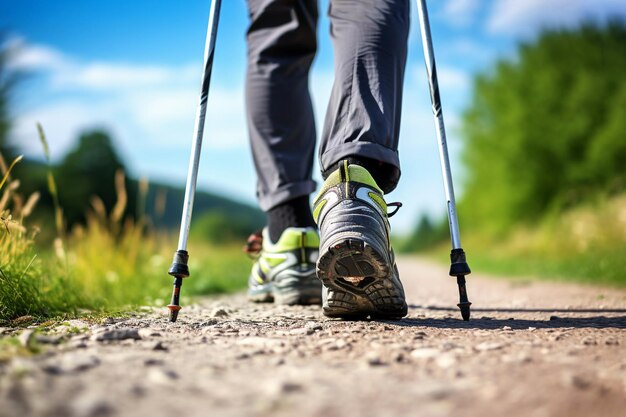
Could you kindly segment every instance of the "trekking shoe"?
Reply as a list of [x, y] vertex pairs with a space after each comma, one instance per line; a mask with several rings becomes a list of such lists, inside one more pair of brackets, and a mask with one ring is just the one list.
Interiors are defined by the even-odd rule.
[[315, 265], [319, 252], [319, 235], [314, 228], [294, 228], [286, 228], [277, 243], [272, 245], [267, 228], [250, 236], [245, 250], [256, 259], [249, 278], [248, 300], [256, 302], [274, 302], [278, 304], [293, 305], [321, 304], [321, 284], [316, 276]]
[[343, 161], [338, 169], [327, 178], [314, 202], [313, 216], [319, 227], [320, 233], [320, 256], [317, 262], [317, 274], [324, 286], [322, 294], [324, 316], [348, 319], [378, 318], [391, 319], [399, 319], [407, 315], [407, 306], [390, 242], [390, 229], [388, 218], [387, 209], [383, 194], [366, 168]]

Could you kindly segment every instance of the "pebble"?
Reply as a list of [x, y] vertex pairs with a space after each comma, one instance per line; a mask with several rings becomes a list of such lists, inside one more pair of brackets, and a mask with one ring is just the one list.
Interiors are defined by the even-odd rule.
[[147, 375], [147, 379], [151, 382], [158, 384], [165, 384], [170, 382], [179, 378], [179, 375], [175, 371], [167, 369], [159, 368], [151, 368]]
[[444, 369], [448, 369], [452, 367], [457, 363], [457, 358], [453, 355], [449, 354], [446, 354], [439, 356], [435, 359], [435, 363], [441, 368]]
[[366, 360], [368, 365], [371, 366], [382, 366], [386, 364], [384, 362], [378, 353], [374, 352], [369, 352], [366, 356]]
[[591, 381], [587, 378], [581, 375], [575, 375], [577, 374], [571, 375], [565, 375], [565, 384], [574, 387], [581, 390], [587, 390], [591, 385]]
[[91, 339], [100, 342], [111, 341], [116, 341], [132, 339], [133, 340], [140, 340], [141, 338], [138, 329], [132, 328], [122, 328], [118, 329], [114, 329], [106, 330], [100, 333], [94, 334]]
[[305, 328], [297, 328], [299, 329], [294, 329], [288, 332], [289, 335], [299, 336], [300, 335], [311, 335], [315, 332], [313, 329]]
[[611, 336], [605, 339], [605, 344], [611, 346], [615, 346], [619, 345], [619, 340], [618, 340], [614, 337]]
[[24, 330], [18, 337], [18, 340], [21, 346], [26, 348], [30, 347], [32, 342], [34, 339], [35, 334], [34, 330]]
[[149, 328], [143, 328], [138, 330], [139, 336], [142, 338], [159, 337], [163, 336], [159, 332]]
[[581, 340], [582, 344], [588, 346], [597, 345], [597, 341], [593, 338], [588, 336], [584, 338]]
[[254, 347], [261, 348], [266, 348], [277, 347], [282, 346], [284, 342], [280, 339], [276, 339], [261, 337], [251, 336], [253, 337], [247, 337], [236, 342], [237, 345]]
[[306, 328], [313, 331], [323, 330], [323, 326], [320, 323], [312, 321], [310, 321], [306, 323], [305, 328]]
[[147, 366], [160, 366], [164, 364], [164, 361], [161, 359], [151, 358], [147, 358], [149, 359], [144, 360], [144, 365]]
[[512, 327], [508, 326], [504, 326], [500, 329], [504, 331], [512, 330]]
[[163, 344], [163, 342], [159, 341], [158, 341], [152, 346], [152, 350], [159, 351], [168, 351], [169, 349], [168, 347]]
[[415, 349], [410, 352], [410, 356], [415, 359], [431, 359], [439, 355], [440, 354], [440, 350], [435, 348], [417, 348], [419, 349]]
[[229, 315], [229, 313], [223, 308], [216, 308], [211, 312], [211, 316], [214, 317], [228, 317]]
[[74, 354], [63, 355], [60, 359], [52, 359], [43, 364], [42, 369], [49, 374], [58, 375], [69, 373], [73, 373], [82, 372], [95, 367], [99, 365], [101, 362], [99, 358], [92, 355]]
[[79, 329], [81, 330], [86, 329], [89, 327], [89, 323], [85, 321], [77, 319], [73, 319], [66, 322], [66, 323], [68, 327], [73, 328]]
[[559, 316], [553, 315], [549, 317], [550, 322], [551, 321], [558, 320], [561, 318]]
[[474, 349], [478, 351], [489, 351], [502, 349], [505, 345], [503, 343], [491, 342], [484, 342], [475, 346]]
[[35, 335], [35, 339], [37, 343], [44, 344], [48, 344], [57, 345], [61, 342], [62, 338], [62, 336], [57, 336], [39, 335]]

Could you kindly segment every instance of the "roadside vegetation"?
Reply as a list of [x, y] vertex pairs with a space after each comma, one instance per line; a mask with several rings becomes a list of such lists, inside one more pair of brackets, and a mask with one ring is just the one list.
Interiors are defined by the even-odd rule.
[[[626, 24], [614, 21], [604, 26], [586, 25], [579, 28], [544, 32], [534, 42], [520, 45], [515, 57], [502, 60], [474, 80], [473, 96], [462, 120], [463, 153], [466, 175], [463, 194], [459, 200], [459, 211], [465, 249], [472, 268], [507, 276], [511, 274], [583, 281], [626, 287], [626, 152]], [[446, 219], [432, 220], [424, 217], [404, 246], [407, 251], [424, 251], [443, 258], [449, 249]]]
[[[65, 317], [102, 312], [113, 312], [144, 305], [166, 305], [171, 291], [171, 280], [167, 273], [177, 240], [173, 233], [161, 232], [149, 226], [148, 218], [124, 217], [127, 198], [123, 171], [117, 170], [112, 187], [117, 193], [116, 205], [108, 212], [99, 197], [92, 197], [92, 207], [85, 213], [85, 223], [77, 224], [67, 231], [61, 207], [56, 207], [56, 222], [43, 226], [51, 228], [56, 237], [47, 244], [38, 244], [39, 228], [30, 225], [29, 218], [39, 197], [36, 193], [26, 198], [20, 194], [19, 179], [13, 178], [7, 164], [0, 164], [3, 180], [0, 209], [3, 229], [0, 236], [0, 321], [6, 322], [28, 316], [35, 320], [50, 317]], [[213, 294], [238, 290], [245, 286], [248, 265], [239, 245], [230, 240], [219, 246], [198, 239], [190, 243], [192, 277], [185, 281], [185, 295]], [[56, 188], [54, 177], [49, 175], [50, 194], [56, 201]], [[144, 182], [143, 193], [147, 192], [148, 184]], [[17, 157], [13, 165], [20, 163]]]

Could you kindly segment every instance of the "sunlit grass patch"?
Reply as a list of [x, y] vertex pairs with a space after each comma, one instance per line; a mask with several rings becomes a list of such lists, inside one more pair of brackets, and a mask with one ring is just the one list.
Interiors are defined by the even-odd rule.
[[[54, 225], [45, 225], [56, 229], [56, 237], [51, 247], [43, 249], [34, 246], [38, 231], [25, 223], [38, 199], [38, 193], [25, 198], [19, 193], [19, 181], [10, 177], [11, 168], [20, 160], [18, 159], [9, 167], [0, 159], [1, 178], [0, 187], [0, 214], [2, 218], [0, 234], [0, 322], [13, 326], [40, 321], [52, 317], [61, 319], [78, 315], [88, 316], [132, 310], [144, 305], [157, 306], [165, 305], [169, 300], [172, 278], [167, 274], [177, 239], [172, 234], [154, 230], [141, 212], [135, 219], [125, 216], [128, 198], [125, 186], [124, 171], [116, 172], [114, 184], [118, 202], [108, 211], [98, 197], [94, 196], [84, 224], [66, 231], [62, 208], [58, 202], [58, 192], [52, 170], [48, 174], [48, 187], [54, 201]], [[190, 268], [192, 276], [185, 280], [183, 293], [184, 297], [236, 291], [245, 287], [250, 264], [238, 246], [212, 244], [201, 241], [190, 242]], [[39, 126], [39, 132], [46, 158], [50, 162], [43, 130]], [[140, 199], [145, 199], [148, 186], [146, 181], [140, 188]]]

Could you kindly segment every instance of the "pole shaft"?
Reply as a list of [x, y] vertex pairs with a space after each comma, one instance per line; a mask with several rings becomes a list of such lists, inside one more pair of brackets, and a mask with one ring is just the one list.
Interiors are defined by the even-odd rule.
[[178, 250], [186, 250], [190, 226], [197, 181], [199, 162], [202, 144], [209, 89], [213, 63], [221, 3], [221, 0], [212, 0], [204, 54], [204, 65], [201, 88], [201, 92], [195, 118], [194, 132], [186, 185], [183, 209], [178, 246]]
[[431, 97], [432, 107], [436, 128], [437, 139], [444, 184], [444, 190], [447, 203], [447, 209], [449, 225], [453, 249], [460, 249], [461, 245], [453, 184], [448, 152], [446, 135], [438, 83], [435, 60], [427, 8], [425, 0], [417, 0], [418, 11], [420, 23], [422, 41]]

